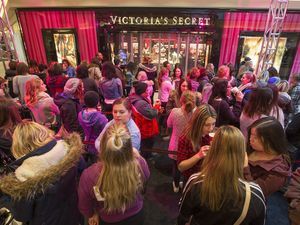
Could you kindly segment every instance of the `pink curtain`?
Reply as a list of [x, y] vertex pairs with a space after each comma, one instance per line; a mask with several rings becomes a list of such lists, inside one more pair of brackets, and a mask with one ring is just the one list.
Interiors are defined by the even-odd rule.
[[[264, 31], [268, 13], [236, 12], [238, 13], [227, 12], [229, 13], [225, 13], [224, 22], [224, 27], [222, 37], [222, 42], [221, 49], [220, 53], [219, 66], [225, 63], [229, 63], [230, 62], [234, 64], [236, 63], [236, 57], [238, 45], [239, 37], [241, 31]], [[287, 14], [284, 24], [283, 31], [286, 32], [300, 32], [300, 14]], [[300, 46], [298, 44], [298, 49], [297, 54], [294, 61], [293, 69], [299, 70], [300, 64], [299, 66], [300, 55], [299, 51]]]
[[42, 34], [42, 29], [60, 29], [64, 28], [69, 29], [71, 28], [76, 29], [78, 41], [80, 56], [81, 60], [90, 60], [96, 53], [98, 51], [96, 33], [96, 24], [95, 15], [94, 11], [29, 11], [18, 11], [18, 15], [19, 19], [22, 29], [25, 45], [29, 59], [35, 59], [39, 63], [47, 63], [46, 56]]
[[293, 66], [291, 70], [291, 75], [293, 74], [300, 73], [300, 43], [299, 41], [297, 51], [294, 61]]

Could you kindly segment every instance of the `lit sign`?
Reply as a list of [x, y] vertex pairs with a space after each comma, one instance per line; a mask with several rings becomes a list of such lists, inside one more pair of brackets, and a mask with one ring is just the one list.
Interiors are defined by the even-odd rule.
[[165, 17], [161, 16], [157, 17], [144, 17], [136, 16], [138, 17], [132, 16], [110, 16], [111, 22], [110, 24], [113, 25], [117, 24], [122, 25], [173, 25], [186, 26], [190, 25], [207, 26], [211, 24], [211, 18], [209, 17], [182, 17], [178, 16], [170, 17]]

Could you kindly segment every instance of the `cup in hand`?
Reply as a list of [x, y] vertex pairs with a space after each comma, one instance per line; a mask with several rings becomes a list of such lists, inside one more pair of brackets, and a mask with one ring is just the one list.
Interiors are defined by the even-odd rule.
[[239, 91], [240, 90], [236, 87], [234, 87], [231, 89], [231, 93], [235, 96]]

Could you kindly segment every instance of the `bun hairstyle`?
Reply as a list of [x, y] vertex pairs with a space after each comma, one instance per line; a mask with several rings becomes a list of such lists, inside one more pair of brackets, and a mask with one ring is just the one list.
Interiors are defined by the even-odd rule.
[[196, 100], [195, 93], [191, 91], [188, 90], [183, 92], [180, 99], [180, 103], [183, 105], [185, 105], [185, 112], [188, 113], [193, 112], [191, 111], [195, 108], [196, 102]]
[[106, 163], [110, 163], [117, 164], [121, 165], [129, 160], [133, 160], [133, 155], [131, 137], [127, 127], [124, 125], [118, 125], [114, 124], [107, 129], [102, 139], [101, 147], [101, 151], [100, 155], [102, 160]]
[[114, 124], [107, 129], [101, 141], [100, 158], [103, 163], [103, 167], [101, 171], [95, 187], [99, 190], [99, 194], [106, 200], [103, 203], [104, 210], [108, 213], [115, 212], [125, 212], [126, 208], [130, 206], [136, 199], [136, 195], [143, 189], [143, 176], [138, 161], [138, 157], [133, 151], [130, 133], [125, 125], [120, 125]]

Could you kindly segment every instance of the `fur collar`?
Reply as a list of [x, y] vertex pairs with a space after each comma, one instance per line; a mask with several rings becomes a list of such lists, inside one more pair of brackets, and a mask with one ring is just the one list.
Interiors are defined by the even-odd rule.
[[15, 200], [19, 200], [22, 198], [29, 199], [33, 199], [37, 195], [46, 191], [48, 187], [55, 183], [79, 161], [82, 152], [83, 146], [79, 135], [74, 133], [64, 140], [66, 141], [68, 147], [68, 151], [64, 155], [63, 159], [58, 162], [48, 166], [45, 170], [39, 170], [39, 172], [33, 175], [30, 175], [25, 179], [20, 180], [16, 177], [16, 173], [12, 173], [5, 176], [1, 178], [0, 183], [0, 191], [8, 195]]

